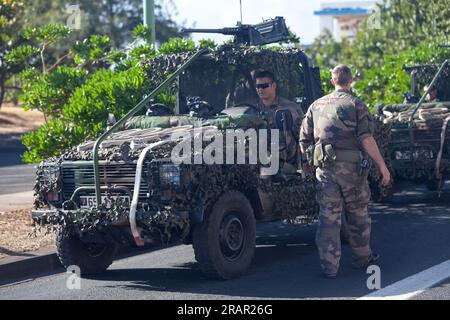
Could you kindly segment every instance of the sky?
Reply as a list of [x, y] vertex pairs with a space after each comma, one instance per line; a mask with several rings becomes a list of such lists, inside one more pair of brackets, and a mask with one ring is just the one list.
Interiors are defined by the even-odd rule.
[[[301, 43], [306, 44], [312, 43], [314, 38], [320, 34], [319, 17], [314, 15], [314, 11], [320, 9], [321, 3], [352, 2], [359, 2], [354, 0], [241, 0], [243, 9], [243, 20], [244, 24], [255, 24], [263, 21], [262, 19], [272, 18], [276, 16], [283, 16], [286, 20], [286, 24], [300, 37]], [[179, 13], [174, 19], [179, 23], [186, 21], [188, 26], [194, 25], [198, 28], [212, 28], [233, 27], [240, 19], [240, 9], [239, 0], [173, 0]], [[193, 34], [193, 39], [210, 38], [220, 42], [231, 37], [208, 34]]]

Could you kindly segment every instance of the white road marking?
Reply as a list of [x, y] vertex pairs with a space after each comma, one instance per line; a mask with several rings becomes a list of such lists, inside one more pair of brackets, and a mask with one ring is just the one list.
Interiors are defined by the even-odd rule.
[[413, 297], [422, 293], [427, 289], [437, 284], [450, 277], [450, 260], [447, 261], [411, 276], [372, 293], [359, 298], [358, 300], [407, 300], [413, 298]]

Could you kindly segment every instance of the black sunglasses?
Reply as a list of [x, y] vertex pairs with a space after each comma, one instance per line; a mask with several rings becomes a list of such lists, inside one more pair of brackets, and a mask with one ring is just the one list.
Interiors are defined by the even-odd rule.
[[263, 83], [259, 84], [256, 84], [256, 88], [259, 89], [265, 89], [271, 86], [273, 84], [271, 83]]

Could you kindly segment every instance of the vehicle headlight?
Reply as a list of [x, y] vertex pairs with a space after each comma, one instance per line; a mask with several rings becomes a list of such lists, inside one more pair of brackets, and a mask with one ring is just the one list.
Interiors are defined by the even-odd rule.
[[44, 165], [39, 168], [39, 182], [46, 186], [50, 189], [54, 189], [55, 186], [59, 185], [60, 172], [60, 168], [59, 166], [51, 165]]
[[61, 174], [60, 170], [60, 166], [51, 164], [47, 165], [43, 164], [38, 169], [38, 177], [39, 189], [46, 193], [46, 198], [48, 202], [59, 202], [61, 198], [60, 196], [61, 190], [61, 180], [60, 178]]
[[179, 165], [171, 164], [161, 164], [159, 170], [160, 183], [166, 185], [180, 185], [180, 167]]

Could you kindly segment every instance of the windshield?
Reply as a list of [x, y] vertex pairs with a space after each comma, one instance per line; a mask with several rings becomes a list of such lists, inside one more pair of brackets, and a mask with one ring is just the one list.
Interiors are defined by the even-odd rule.
[[[195, 111], [197, 116], [213, 116], [228, 108], [244, 103], [253, 105], [258, 103], [254, 80], [252, 76], [256, 70], [267, 70], [274, 74], [277, 80], [277, 96], [293, 101], [305, 96], [304, 73], [298, 57], [298, 51], [294, 50], [273, 51], [273, 50], [255, 48], [250, 50], [232, 48], [233, 50], [228, 51], [224, 49], [214, 51], [210, 54], [201, 57], [185, 70], [173, 84], [156, 98], [154, 102], [166, 106], [171, 115], [188, 115]], [[162, 115], [158, 110], [151, 115]]]

